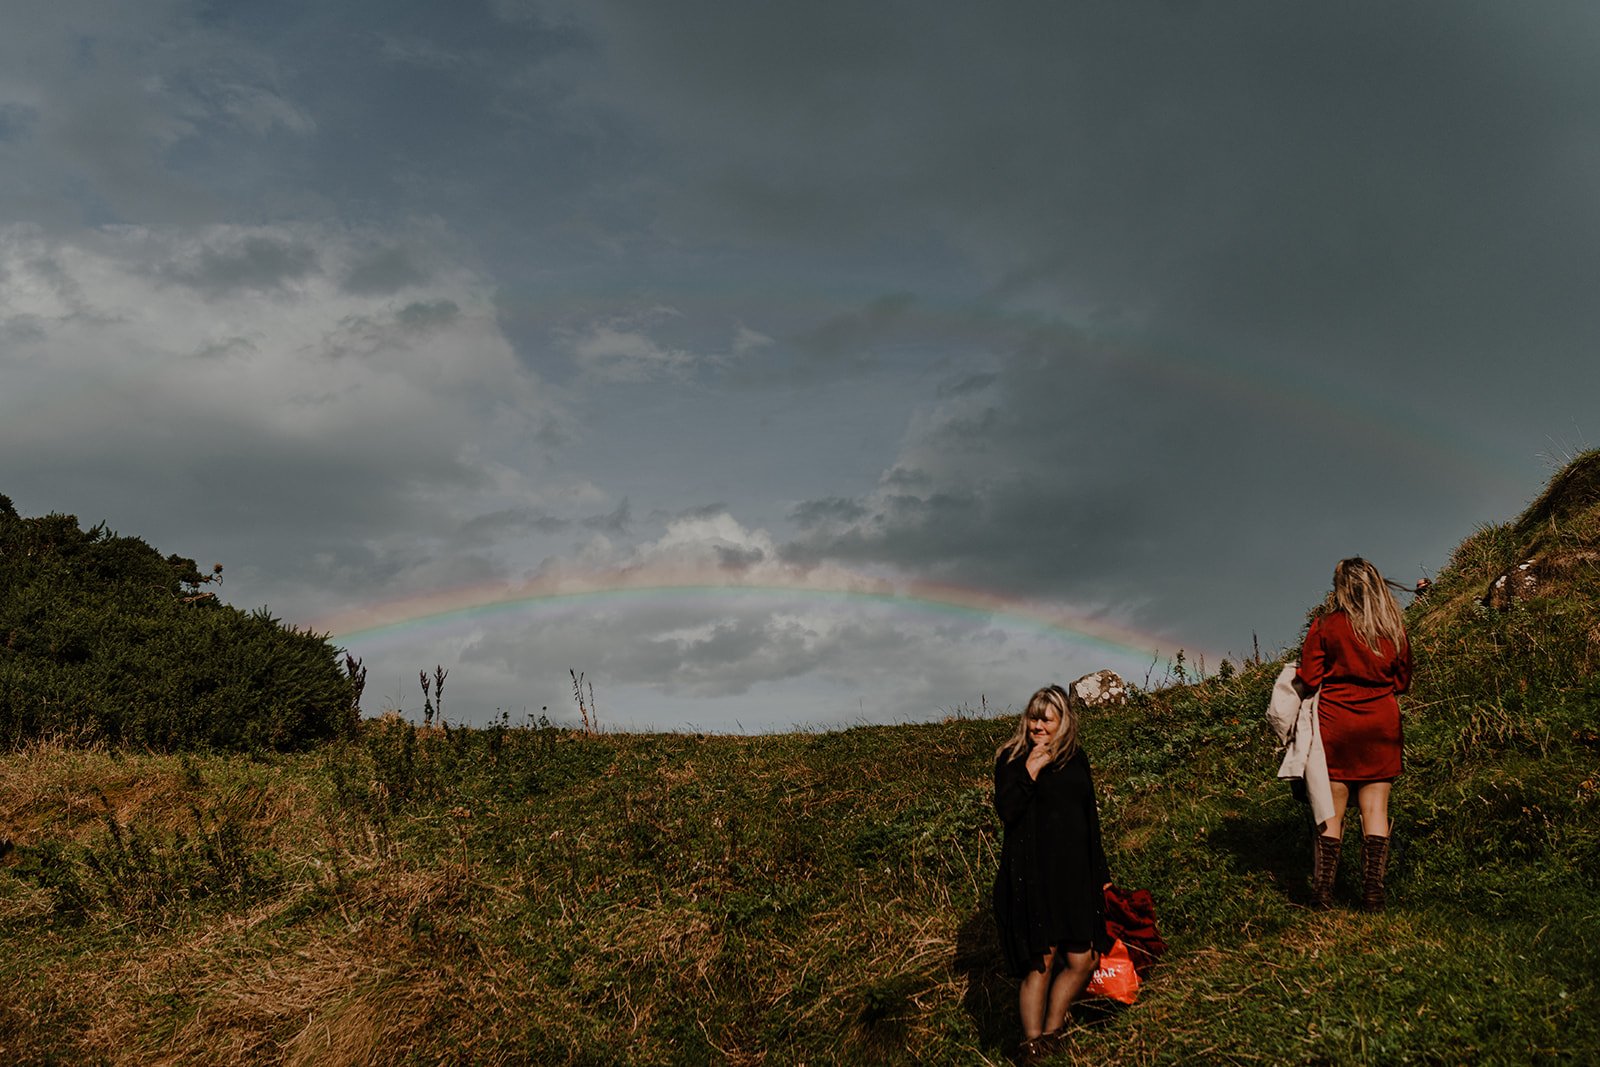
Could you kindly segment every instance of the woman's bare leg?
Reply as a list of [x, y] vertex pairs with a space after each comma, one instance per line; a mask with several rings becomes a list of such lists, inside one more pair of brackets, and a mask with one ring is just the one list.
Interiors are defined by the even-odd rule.
[[1046, 953], [1044, 957], [1044, 969], [1040, 971], [1030, 971], [1022, 980], [1019, 991], [1019, 1007], [1024, 1039], [1036, 1038], [1044, 1032], [1047, 999], [1051, 988], [1051, 978], [1054, 967], [1054, 950]]
[[1065, 952], [1065, 963], [1059, 970], [1050, 986], [1048, 1011], [1044, 1025], [1045, 1032], [1052, 1032], [1061, 1028], [1065, 1023], [1071, 1004], [1086, 986], [1092, 976], [1098, 961], [1098, 954], [1092, 950], [1082, 952]]
[[1330, 787], [1334, 813], [1323, 825], [1322, 835], [1336, 839], [1342, 839], [1344, 817], [1350, 794], [1349, 785], [1345, 782], [1335, 780], [1330, 782]]
[[1388, 812], [1392, 781], [1373, 781], [1364, 783], [1357, 789], [1357, 802], [1360, 809], [1363, 834], [1386, 837], [1391, 833]]

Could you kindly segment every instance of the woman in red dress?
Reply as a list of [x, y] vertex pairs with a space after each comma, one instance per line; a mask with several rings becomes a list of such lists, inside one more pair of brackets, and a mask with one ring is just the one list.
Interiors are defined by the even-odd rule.
[[1304, 639], [1297, 677], [1310, 690], [1319, 690], [1318, 721], [1330, 776], [1335, 814], [1319, 828], [1313, 871], [1313, 895], [1319, 907], [1331, 905], [1347, 805], [1353, 791], [1360, 811], [1363, 836], [1363, 910], [1382, 911], [1385, 901], [1384, 882], [1390, 839], [1388, 808], [1392, 782], [1402, 772], [1402, 741], [1398, 694], [1406, 692], [1411, 676], [1411, 656], [1400, 609], [1378, 569], [1362, 558], [1350, 558], [1337, 564], [1328, 601], [1313, 620]]

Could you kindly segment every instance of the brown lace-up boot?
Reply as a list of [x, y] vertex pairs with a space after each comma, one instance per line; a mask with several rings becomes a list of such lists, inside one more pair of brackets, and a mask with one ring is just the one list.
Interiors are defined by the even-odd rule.
[[1384, 885], [1390, 842], [1389, 836], [1365, 835], [1363, 839], [1363, 888], [1362, 911], [1375, 913], [1383, 911], [1387, 902]]
[[1312, 892], [1314, 905], [1319, 908], [1330, 908], [1333, 902], [1333, 889], [1336, 878], [1342, 839], [1318, 833], [1315, 840], [1313, 863]]

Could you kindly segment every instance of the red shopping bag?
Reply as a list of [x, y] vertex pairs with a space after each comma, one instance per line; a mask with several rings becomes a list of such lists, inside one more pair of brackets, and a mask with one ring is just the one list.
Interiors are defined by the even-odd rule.
[[1085, 994], [1091, 996], [1103, 996], [1124, 1004], [1131, 1004], [1136, 1000], [1140, 984], [1140, 979], [1124, 942], [1120, 939], [1115, 939], [1110, 950], [1100, 956], [1098, 965], [1085, 990]]

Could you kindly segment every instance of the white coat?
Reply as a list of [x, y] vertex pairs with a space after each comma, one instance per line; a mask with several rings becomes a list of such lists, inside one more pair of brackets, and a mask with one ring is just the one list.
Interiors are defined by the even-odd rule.
[[1314, 821], [1320, 826], [1335, 814], [1329, 775], [1318, 722], [1317, 704], [1318, 694], [1303, 695], [1302, 688], [1295, 680], [1298, 662], [1290, 662], [1276, 678], [1267, 717], [1285, 754], [1276, 776], [1282, 779], [1303, 778], [1305, 783]]

